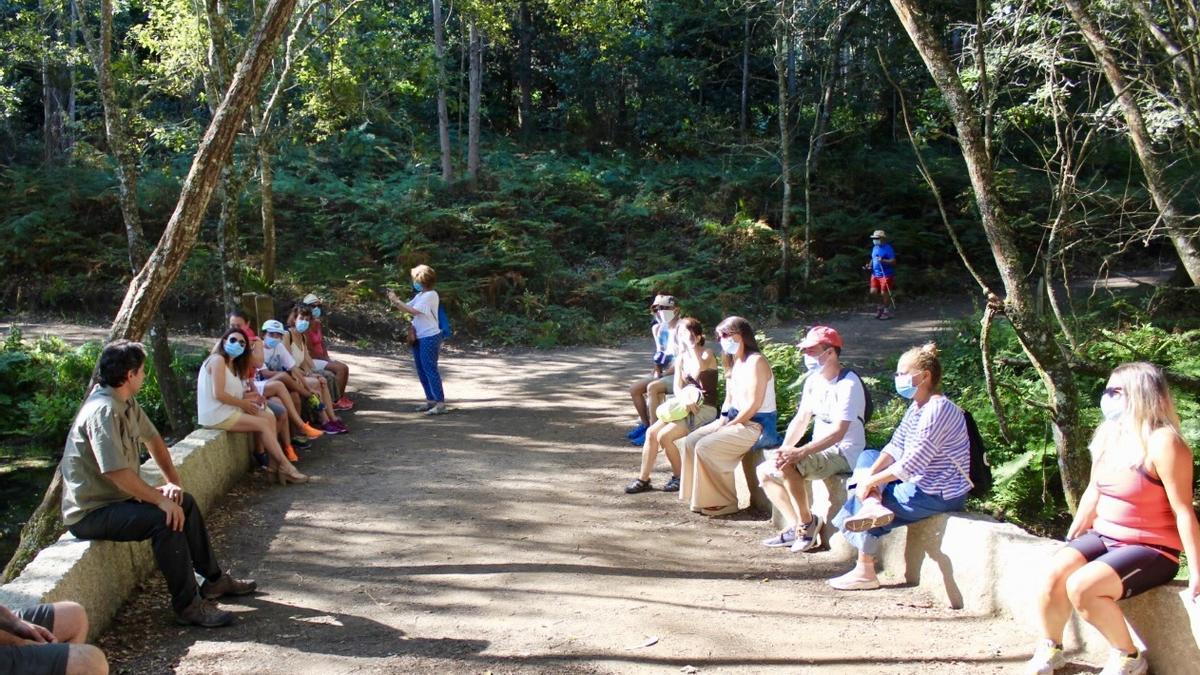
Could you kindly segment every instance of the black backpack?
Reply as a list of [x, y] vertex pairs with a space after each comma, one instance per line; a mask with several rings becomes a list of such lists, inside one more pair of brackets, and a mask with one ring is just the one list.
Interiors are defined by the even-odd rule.
[[988, 496], [993, 485], [993, 476], [986, 459], [986, 447], [973, 416], [969, 412], [964, 410], [963, 413], [970, 445], [970, 457], [969, 478], [973, 486], [969, 493], [971, 497], [982, 498]]
[[864, 415], [860, 420], [864, 428], [864, 433], [867, 424], [872, 418], [874, 410], [874, 406], [871, 394], [861, 376], [855, 370], [848, 368], [843, 368], [840, 372], [836, 381], [839, 382], [848, 374], [854, 374], [858, 379], [864, 393], [865, 404], [864, 409]]

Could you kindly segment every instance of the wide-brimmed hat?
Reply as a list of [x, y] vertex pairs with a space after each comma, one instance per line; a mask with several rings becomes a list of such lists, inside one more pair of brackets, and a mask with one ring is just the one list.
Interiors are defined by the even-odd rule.
[[655, 297], [651, 307], [666, 307], [673, 308], [677, 306], [677, 301], [675, 297], [671, 295], [661, 294]]
[[302, 299], [302, 303], [306, 305], [316, 305], [322, 302], [320, 298], [314, 293], [309, 293]]
[[839, 349], [843, 347], [843, 342], [838, 332], [833, 328], [826, 326], [815, 326], [809, 330], [804, 338], [797, 346], [799, 349], [806, 349], [823, 344], [828, 344]]
[[286, 334], [286, 329], [280, 320], [271, 319], [264, 322], [261, 328], [263, 333], [277, 333]]

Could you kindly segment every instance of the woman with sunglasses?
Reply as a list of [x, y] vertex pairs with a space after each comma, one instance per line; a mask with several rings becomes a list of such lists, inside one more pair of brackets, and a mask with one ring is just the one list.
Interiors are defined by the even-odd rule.
[[859, 454], [854, 475], [846, 485], [855, 491], [832, 522], [848, 542], [859, 551], [857, 563], [851, 571], [827, 582], [836, 590], [869, 590], [879, 588], [874, 559], [881, 547], [880, 538], [894, 529], [940, 513], [961, 510], [971, 486], [968, 476], [970, 465], [970, 443], [963, 411], [941, 393], [942, 368], [936, 345], [929, 343], [908, 350], [899, 358], [894, 386], [901, 397], [912, 400], [890, 441], [882, 450], [866, 449]]
[[1066, 536], [1067, 544], [1050, 559], [1049, 570], [1038, 587], [1041, 638], [1025, 671], [1045, 675], [1067, 665], [1062, 649], [1064, 627], [1074, 610], [1108, 640], [1112, 652], [1102, 672], [1107, 675], [1147, 673], [1149, 665], [1134, 643], [1117, 600], [1129, 598], [1175, 579], [1181, 551], [1187, 554], [1190, 581], [1185, 595], [1194, 602], [1200, 593], [1200, 529], [1193, 507], [1193, 453], [1181, 437], [1179, 417], [1163, 372], [1152, 364], [1142, 362], [1119, 365], [1111, 374], [1099, 403], [1103, 418], [1090, 444], [1093, 460], [1091, 477]]
[[268, 472], [278, 478], [281, 484], [307, 482], [309, 477], [301, 473], [287, 460], [276, 436], [276, 418], [259, 400], [244, 398], [245, 386], [240, 374], [246, 373], [251, 367], [251, 357], [246, 334], [239, 329], [233, 328], [225, 332], [201, 367], [198, 378], [197, 401], [198, 421], [201, 426], [228, 431], [253, 433], [267, 452], [269, 459]]
[[734, 473], [735, 468], [763, 434], [776, 435], [777, 412], [774, 376], [768, 361], [760, 352], [752, 327], [744, 318], [728, 317], [717, 326], [716, 333], [728, 363], [724, 412], [714, 421], [690, 433], [685, 440], [680, 483], [680, 497], [695, 512], [710, 516], [726, 515], [739, 510]]

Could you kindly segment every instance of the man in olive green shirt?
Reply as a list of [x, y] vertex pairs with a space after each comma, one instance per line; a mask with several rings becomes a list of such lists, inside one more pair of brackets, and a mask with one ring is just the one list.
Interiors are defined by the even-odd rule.
[[[178, 623], [212, 627], [230, 624], [234, 616], [218, 607], [214, 599], [226, 595], [246, 595], [256, 590], [255, 582], [237, 580], [222, 572], [213, 552], [202, 515], [192, 496], [184, 492], [166, 444], [135, 399], [145, 379], [145, 351], [140, 343], [118, 340], [106, 346], [99, 357], [98, 383], [77, 414], [68, 436], [61, 465], [63, 481], [62, 515], [71, 534], [85, 540], [138, 541], [150, 539], [158, 567], [166, 578]], [[140, 476], [139, 445], [145, 445], [167, 482], [158, 488], [151, 487]], [[194, 574], [200, 574], [206, 581], [198, 587]]]

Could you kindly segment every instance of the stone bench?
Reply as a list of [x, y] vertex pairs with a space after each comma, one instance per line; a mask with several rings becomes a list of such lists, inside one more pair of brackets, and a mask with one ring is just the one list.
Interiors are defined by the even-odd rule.
[[[80, 541], [67, 532], [54, 544], [41, 551], [16, 579], [0, 588], [0, 604], [10, 607], [28, 606], [36, 603], [72, 600], [80, 603], [87, 609], [91, 623], [91, 638], [99, 635], [107, 626], [125, 601], [155, 568], [153, 556], [148, 542], [127, 543]], [[203, 429], [193, 432], [170, 448], [171, 454], [185, 489], [195, 498], [201, 509], [207, 512], [250, 468], [252, 443], [250, 435]], [[165, 482], [152, 458], [140, 467], [141, 476], [152, 486]]]
[[[922, 588], [951, 607], [965, 610], [972, 615], [1006, 615], [1029, 627], [1030, 645], [1036, 638], [1037, 599], [1031, 587], [1050, 557], [1063, 543], [1035, 536], [1016, 527], [976, 514], [957, 513], [936, 516], [896, 530], [882, 539], [883, 548], [879, 557], [881, 582], [903, 583]], [[1200, 607], [1184, 601], [1178, 593], [1187, 588], [1184, 582], [1176, 582], [1120, 603], [1140, 646], [1145, 649], [1153, 672], [1160, 675], [1194, 673], [1200, 670]], [[1066, 647], [1074, 655], [1100, 664], [1108, 656], [1108, 644], [1096, 630], [1074, 615], [1066, 637]], [[850, 548], [839, 535], [835, 540], [834, 550]]]

